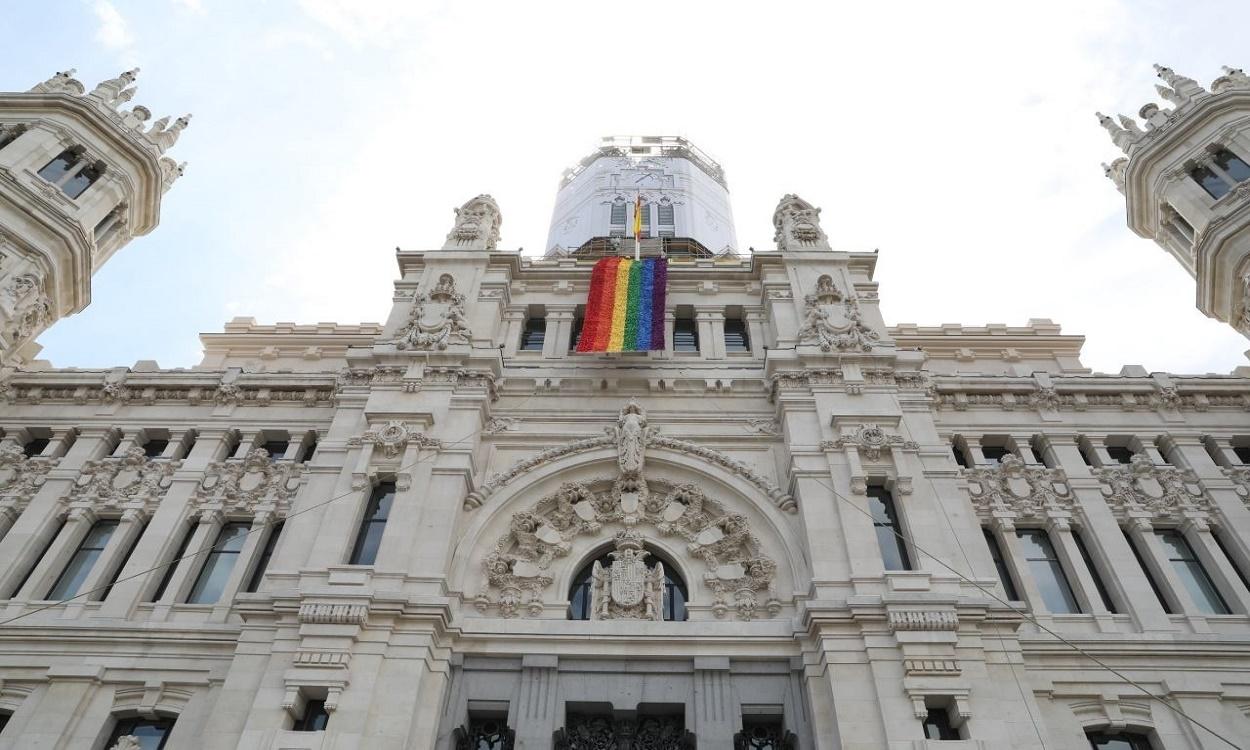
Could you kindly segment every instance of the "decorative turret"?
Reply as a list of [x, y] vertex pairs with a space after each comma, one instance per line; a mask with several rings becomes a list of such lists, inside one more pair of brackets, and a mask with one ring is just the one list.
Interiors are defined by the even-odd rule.
[[72, 70], [59, 72], [24, 93], [0, 93], [0, 367], [27, 363], [40, 350], [34, 339], [59, 318], [82, 310], [90, 301], [92, 274], [133, 237], [149, 233], [158, 223], [161, 197], [184, 172], [186, 166], [165, 155], [189, 124], [190, 114], [173, 121], [167, 116], [148, 127], [151, 112], [143, 106], [120, 109], [135, 97], [138, 68], [101, 82], [88, 92]]
[[1228, 323], [1250, 338], [1250, 119], [1250, 79], [1242, 70], [1224, 66], [1224, 74], [1213, 81], [1209, 89], [1167, 67], [1154, 65], [1157, 75], [1166, 84], [1155, 87], [1171, 109], [1147, 102], [1138, 113], [1145, 126], [1122, 114], [1117, 121], [1098, 112], [1099, 122], [1126, 156], [1104, 165], [1104, 172], [1125, 196], [1129, 228], [1142, 237], [1153, 239], [1179, 262], [1197, 281], [1196, 306], [1207, 315]]

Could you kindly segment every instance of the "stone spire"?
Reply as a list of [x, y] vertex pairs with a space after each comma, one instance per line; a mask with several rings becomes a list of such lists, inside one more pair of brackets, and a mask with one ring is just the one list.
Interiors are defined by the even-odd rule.
[[1178, 74], [1170, 68], [1156, 64], [1154, 68], [1159, 78], [1165, 81], [1176, 94], [1181, 103], [1189, 103], [1207, 92], [1195, 80]]
[[1096, 114], [1102, 127], [1107, 130], [1116, 146], [1120, 148], [1123, 152], [1127, 154], [1131, 146], [1137, 143], [1141, 136], [1133, 133], [1117, 125], [1112, 118], [1098, 111]]
[[1230, 90], [1239, 89], [1250, 89], [1250, 76], [1247, 76], [1242, 69], [1225, 66], [1221, 66], [1225, 74], [1214, 80], [1211, 85], [1211, 89], [1213, 93], [1219, 93]]

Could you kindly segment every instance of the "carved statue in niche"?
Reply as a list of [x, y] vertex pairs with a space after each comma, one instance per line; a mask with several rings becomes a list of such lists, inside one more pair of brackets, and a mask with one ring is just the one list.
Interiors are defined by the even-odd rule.
[[609, 554], [614, 560], [606, 570], [596, 560], [592, 570], [592, 619], [600, 620], [615, 619], [641, 619], [657, 621], [662, 620], [662, 601], [664, 582], [664, 569], [662, 563], [657, 562], [654, 568], [648, 568], [645, 558], [650, 554], [644, 550], [641, 536], [631, 529], [618, 533], [615, 538], [616, 551]]
[[621, 410], [616, 429], [618, 444], [619, 465], [623, 475], [632, 476], [641, 474], [644, 466], [644, 445], [647, 434], [647, 422], [645, 410], [633, 399]]
[[815, 340], [823, 351], [846, 351], [853, 350], [870, 351], [880, 336], [864, 323], [856, 297], [842, 299], [839, 294], [840, 305], [830, 297], [811, 293], [805, 297], [804, 316], [803, 324], [796, 333], [801, 341]]
[[456, 292], [454, 280], [449, 274], [443, 274], [434, 288], [428, 292], [418, 292], [414, 297], [408, 323], [396, 334], [395, 342], [397, 349], [432, 350], [444, 350], [451, 343], [467, 343], [472, 332], [468, 326], [464, 308], [465, 296]]
[[462, 207], [455, 209], [455, 223], [447, 238], [444, 249], [466, 249], [496, 251], [499, 238], [499, 232], [502, 222], [502, 217], [499, 207], [490, 195], [481, 194], [465, 203]]
[[779, 250], [798, 250], [823, 245], [827, 247], [827, 237], [821, 228], [819, 220], [820, 209], [793, 194], [787, 194], [780, 201], [774, 213], [773, 222], [776, 230], [774, 239]]

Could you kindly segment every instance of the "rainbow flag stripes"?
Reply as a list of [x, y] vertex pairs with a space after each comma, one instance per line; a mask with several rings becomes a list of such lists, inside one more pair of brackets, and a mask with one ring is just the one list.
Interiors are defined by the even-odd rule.
[[610, 352], [664, 350], [664, 316], [667, 281], [667, 264], [664, 258], [650, 258], [639, 260], [621, 257], [610, 257], [599, 260], [593, 268], [586, 312], [577, 348], [577, 352]]

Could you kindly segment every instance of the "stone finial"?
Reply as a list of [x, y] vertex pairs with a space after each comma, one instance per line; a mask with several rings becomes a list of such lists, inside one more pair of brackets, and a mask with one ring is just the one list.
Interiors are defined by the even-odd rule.
[[149, 140], [163, 153], [173, 146], [178, 139], [182, 130], [189, 126], [191, 115], [187, 114], [179, 118], [170, 126], [165, 126], [169, 120], [169, 116], [159, 119], [146, 133]]
[[821, 228], [819, 218], [820, 210], [794, 194], [787, 194], [782, 198], [774, 212], [775, 241], [779, 250], [830, 249], [827, 236]]
[[443, 250], [475, 250], [496, 251], [499, 240], [502, 221], [502, 214], [497, 204], [489, 194], [480, 194], [455, 210], [455, 222], [446, 239]]
[[118, 100], [122, 92], [130, 87], [136, 79], [140, 69], [136, 68], [122, 73], [117, 77], [100, 82], [88, 95], [106, 105], [114, 108], [120, 104]]
[[1215, 93], [1219, 93], [1230, 90], [1239, 89], [1250, 89], [1250, 76], [1247, 76], [1242, 69], [1225, 66], [1221, 66], [1225, 74], [1214, 80], [1211, 85], [1211, 91]]
[[66, 71], [55, 73], [52, 77], [30, 89], [30, 93], [69, 93], [75, 95], [82, 95], [85, 90], [83, 84], [74, 78], [77, 69], [71, 68]]
[[167, 192], [178, 179], [184, 174], [188, 162], [178, 163], [168, 157], [161, 157], [160, 162], [162, 173], [162, 193]]
[[1126, 155], [1129, 151], [1131, 146], [1137, 142], [1140, 136], [1134, 134], [1117, 125], [1112, 118], [1098, 111], [1096, 114], [1102, 127], [1107, 130], [1116, 146], [1120, 148]]
[[1145, 121], [1147, 132], [1165, 126], [1169, 121], [1169, 111], [1161, 109], [1157, 104], [1151, 103], [1147, 103], [1140, 108], [1138, 115]]
[[1175, 91], [1163, 85], [1155, 85], [1156, 90], [1164, 100], [1178, 107], [1182, 106], [1188, 102]]
[[1186, 104], [1207, 93], [1195, 80], [1178, 74], [1170, 68], [1156, 64], [1154, 68], [1158, 76], [1168, 84]]
[[1110, 165], [1103, 163], [1104, 175], [1111, 179], [1121, 193], [1125, 193], [1125, 171], [1128, 161], [1126, 157], [1121, 157], [1113, 161]]
[[1144, 135], [1144, 132], [1134, 119], [1122, 114], [1118, 116], [1119, 122], [1124, 129], [1135, 136], [1140, 140], [1140, 137]]

